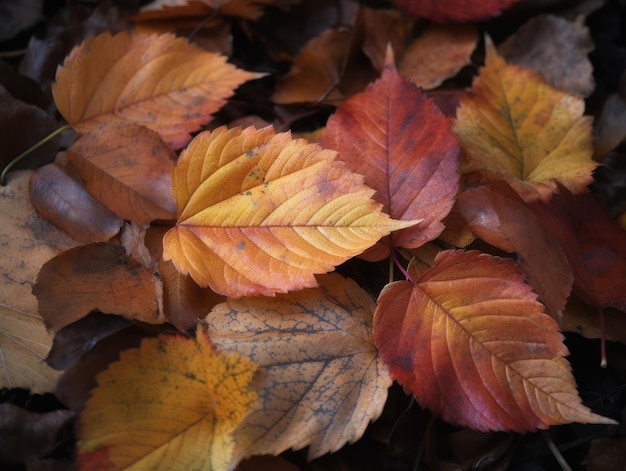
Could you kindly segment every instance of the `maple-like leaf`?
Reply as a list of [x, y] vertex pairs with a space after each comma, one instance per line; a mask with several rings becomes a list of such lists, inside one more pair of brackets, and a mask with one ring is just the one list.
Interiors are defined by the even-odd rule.
[[198, 327], [196, 340], [171, 334], [143, 340], [140, 347], [122, 352], [119, 359], [96, 377], [98, 384], [79, 419], [77, 469], [128, 470], [163, 469], [186, 469], [226, 470], [234, 468], [232, 431], [241, 421], [256, 399], [256, 394], [253, 390], [256, 367], [250, 360], [236, 353], [220, 354], [214, 350], [204, 329]]
[[462, 173], [478, 172], [490, 180], [506, 180], [524, 200], [531, 201], [539, 199], [546, 200], [556, 191], [558, 182], [574, 193], [586, 191], [587, 185], [592, 182], [592, 172], [596, 165], [592, 158], [593, 149], [590, 117], [583, 116], [585, 102], [580, 98], [563, 93], [553, 88], [542, 78], [519, 66], [510, 65], [497, 55], [493, 46], [488, 44], [485, 64], [468, 94], [464, 96], [458, 109], [455, 129], [459, 136], [460, 145], [465, 151], [460, 167]]
[[250, 358], [265, 371], [265, 385], [259, 393], [260, 404], [243, 422], [235, 433], [237, 445], [236, 455], [277, 454], [290, 448], [298, 449], [307, 446], [310, 459], [332, 452], [360, 438], [369, 422], [376, 419], [382, 411], [391, 381], [380, 359], [372, 335], [372, 317], [375, 306], [373, 299], [353, 281], [334, 273], [319, 277], [319, 287], [271, 297], [253, 297], [227, 301], [215, 307], [207, 317], [211, 339], [219, 349], [235, 351]]
[[484, 241], [504, 251], [517, 253], [519, 268], [527, 277], [540, 299], [548, 308], [551, 315], [558, 321], [571, 290], [574, 277], [566, 256], [558, 241], [551, 236], [529, 206], [503, 181], [470, 189], [460, 194], [457, 199], [459, 209], [466, 219], [472, 231]]
[[172, 34], [155, 35], [129, 34], [124, 32], [113, 36], [109, 33], [104, 33], [95, 38], [87, 38], [69, 54], [64, 63], [57, 71], [56, 82], [53, 86], [53, 94], [58, 110], [75, 129], [82, 133], [94, 130], [98, 125], [111, 120], [126, 120], [135, 122], [157, 131], [172, 148], [181, 148], [190, 140], [190, 133], [197, 130], [211, 119], [212, 114], [220, 109], [241, 83], [261, 76], [241, 70], [226, 62], [226, 57], [205, 51]]
[[369, 260], [380, 260], [388, 256], [393, 247], [414, 248], [437, 237], [443, 229], [441, 221], [451, 209], [458, 186], [459, 177], [456, 171], [458, 163], [458, 149], [456, 137], [452, 134], [450, 122], [438, 109], [434, 102], [426, 97], [423, 92], [397, 73], [390, 50], [388, 51], [387, 62], [381, 77], [363, 92], [354, 96], [342, 104], [334, 115], [330, 117], [320, 142], [325, 147], [339, 151], [338, 159], [347, 163], [350, 169], [365, 176], [365, 183], [377, 191], [374, 198], [392, 218], [402, 220], [421, 220], [420, 224], [391, 234], [391, 241], [383, 241], [363, 255]]
[[33, 171], [17, 171], [10, 174], [8, 185], [0, 187], [0, 207], [2, 211], [2, 223], [0, 227], [0, 245], [3, 249], [0, 259], [0, 339], [0, 388], [25, 388], [37, 393], [49, 392], [53, 390], [59, 374], [46, 365], [45, 359], [52, 344], [53, 336], [47, 331], [43, 318], [37, 313], [37, 300], [30, 292], [38, 271], [42, 264], [59, 253], [76, 245], [75, 241], [39, 216], [29, 202], [27, 186]]
[[141, 10], [138, 14], [133, 16], [133, 21], [140, 21], [152, 19], [166, 19], [178, 17], [198, 17], [202, 19], [207, 17], [212, 14], [217, 10], [225, 15], [230, 15], [244, 18], [252, 20], [257, 20], [263, 13], [263, 7], [274, 4], [276, 0], [157, 0], [142, 6]]
[[57, 330], [84, 317], [92, 311], [97, 310], [105, 313], [118, 314], [127, 318], [153, 324], [159, 324], [165, 322], [159, 306], [157, 295], [158, 278], [147, 268], [128, 255], [123, 247], [105, 243], [100, 243], [76, 247], [61, 253], [44, 264], [39, 272], [37, 282], [33, 287], [33, 293], [37, 298], [40, 314], [45, 320], [50, 329]]
[[422, 404], [452, 423], [478, 430], [509, 430], [524, 432], [570, 422], [597, 423], [616, 423], [610, 419], [596, 415], [583, 405], [577, 393], [575, 381], [566, 358], [568, 352], [555, 320], [543, 312], [543, 307], [517, 270], [513, 261], [476, 252], [446, 251], [438, 255], [433, 266], [414, 282], [402, 281], [387, 285], [380, 294], [374, 320], [374, 337], [393, 377]]
[[76, 240], [87, 243], [92, 242], [103, 242], [109, 240], [118, 233], [122, 225], [123, 221], [104, 206], [95, 198], [86, 191], [85, 187], [71, 177], [59, 166], [55, 164], [49, 164], [38, 169], [31, 177], [29, 183], [30, 200], [37, 212], [58, 228]]
[[336, 152], [323, 149], [302, 139], [292, 139], [289, 133], [276, 134], [270, 127], [261, 130], [222, 127], [198, 135], [182, 153], [172, 174], [172, 186], [178, 205], [178, 224], [164, 236], [164, 259], [173, 261], [179, 271], [189, 274], [200, 286], [209, 286], [218, 293], [231, 297], [259, 294], [269, 295], [318, 285], [313, 275], [330, 271], [337, 265], [362, 252], [391, 231], [412, 225], [418, 221], [396, 221], [380, 211], [381, 205], [370, 198], [374, 190], [363, 184], [363, 177], [348, 171], [343, 163], [334, 160]]
[[143, 226], [156, 219], [172, 220], [175, 218], [176, 205], [171, 193], [170, 173], [174, 165], [175, 155], [160, 138], [158, 134], [144, 126], [127, 122], [115, 121], [102, 124], [92, 131], [80, 137], [67, 151], [68, 158], [76, 167], [87, 190], [109, 209], [122, 218]]
[[446, 22], [471, 22], [486, 19], [497, 15], [520, 0], [488, 0], [478, 1], [456, 0], [447, 0], [444, 2], [437, 0], [393, 0], [397, 6], [415, 16], [429, 19], [435, 22], [445, 23]]

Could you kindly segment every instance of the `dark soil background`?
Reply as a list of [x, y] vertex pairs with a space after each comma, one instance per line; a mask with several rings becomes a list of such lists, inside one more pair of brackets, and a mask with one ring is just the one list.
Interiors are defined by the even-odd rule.
[[[567, 469], [578, 470], [626, 470], [626, 430], [623, 425], [626, 402], [626, 347], [620, 343], [608, 343], [608, 368], [600, 368], [600, 341], [566, 333], [566, 343], [571, 352], [570, 359], [583, 402], [595, 412], [615, 419], [622, 425], [616, 426], [569, 424], [552, 428], [548, 431], [522, 435], [507, 433], [480, 433], [451, 427], [424, 411], [396, 385], [392, 388], [387, 406], [381, 418], [370, 426], [362, 439], [338, 452], [307, 463], [305, 451], [283, 453], [284, 458], [302, 470], [388, 470], [401, 471], [438, 469], [445, 470], [511, 470], [518, 471]], [[37, 106], [59, 121], [50, 92], [55, 70], [72, 47], [87, 35], [126, 29], [128, 14], [140, 6], [138, 1], [115, 2], [39, 0], [18, 1], [0, 0], [0, 82], [12, 96]], [[596, 47], [589, 55], [594, 70], [595, 90], [587, 99], [587, 114], [598, 116], [609, 96], [616, 94], [626, 97], [626, 0], [596, 1], [522, 0], [515, 8], [498, 17], [480, 24], [481, 29], [490, 35], [496, 44], [518, 29], [528, 18], [541, 13], [555, 13], [573, 6], [593, 5], [585, 21]], [[322, 125], [333, 109], [329, 106], [276, 108], [269, 100], [274, 82], [268, 79], [244, 85], [211, 124], [226, 122], [251, 114], [299, 131], [311, 131]], [[1, 470], [72, 470], [76, 434], [69, 423], [57, 433], [52, 449], [43, 456], [38, 454], [36, 439], [26, 435], [17, 439], [20, 458], [11, 463], [10, 456], [0, 462]], [[271, 59], [262, 43], [253, 41], [251, 37], [261, 37], [270, 23], [261, 19], [258, 24], [233, 21], [232, 62], [246, 69], [282, 74], [288, 70], [288, 65]], [[600, 159], [604, 165], [598, 169], [592, 189], [613, 217], [626, 212], [626, 147], [621, 144]], [[34, 395], [23, 389], [2, 389], [0, 393], [0, 404], [12, 404], [26, 411], [40, 413], [64, 409], [64, 405], [52, 394]], [[357, 260], [342, 268], [363, 285], [376, 289], [385, 281], [386, 266], [377, 267], [368, 264], [365, 276]], [[476, 52], [473, 66], [465, 68], [448, 85], [468, 86], [481, 61], [481, 52]], [[52, 161], [55, 152], [45, 151], [35, 155], [20, 166], [33, 168]], [[11, 157], [10, 140], [0, 140], [3, 167]], [[0, 425], [0, 442], [16, 441], [12, 431]], [[385, 1], [363, 2], [375, 7], [390, 6]], [[54, 123], [51, 129], [41, 130], [41, 138], [55, 128]], [[52, 146], [61, 147], [67, 144], [60, 139]], [[558, 463], [559, 452], [566, 462]], [[268, 7], [265, 15], [270, 15], [273, 7]], [[240, 469], [255, 469], [244, 464]], [[620, 120], [626, 122], [626, 110]], [[29, 446], [34, 452], [28, 457]]]

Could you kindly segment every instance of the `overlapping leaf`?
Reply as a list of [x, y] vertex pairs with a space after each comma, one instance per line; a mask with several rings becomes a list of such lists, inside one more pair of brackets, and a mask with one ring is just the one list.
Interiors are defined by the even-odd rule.
[[337, 265], [362, 252], [391, 231], [409, 226], [418, 221], [395, 221], [380, 211], [380, 205], [370, 198], [374, 191], [365, 185], [361, 176], [349, 172], [344, 164], [334, 160], [335, 153], [302, 140], [292, 140], [289, 133], [275, 134], [271, 127], [260, 130], [222, 127], [212, 132], [205, 132], [196, 137], [181, 155], [172, 175], [172, 186], [178, 205], [178, 224], [164, 236], [164, 259], [172, 260], [181, 273], [188, 273], [201, 286], [210, 286], [214, 291], [232, 297], [259, 294], [269, 295], [318, 285], [313, 275], [330, 271]]
[[481, 20], [498, 15], [503, 10], [515, 4], [518, 0], [489, 0], [470, 2], [463, 0], [448, 0], [444, 2], [436, 0], [394, 0], [394, 3], [401, 8], [416, 16], [430, 19], [435, 22], [469, 22]]
[[485, 66], [481, 71], [468, 95], [463, 98], [457, 113], [456, 131], [462, 148], [467, 151], [467, 159], [460, 164], [462, 173], [479, 172], [490, 180], [506, 180], [525, 201], [548, 200], [557, 188], [557, 181], [574, 193], [583, 192], [592, 180], [592, 172], [596, 165], [591, 158], [593, 152], [591, 129], [591, 118], [583, 116], [584, 100], [553, 89], [539, 76], [534, 75], [531, 71], [518, 66], [509, 65], [497, 55], [493, 46], [488, 46]]
[[157, 133], [143, 126], [133, 123], [114, 121], [105, 123], [78, 139], [67, 152], [68, 157], [77, 169], [88, 191], [110, 210], [122, 218], [132, 221], [139, 225], [144, 225], [156, 219], [174, 220], [176, 204], [171, 194], [170, 174], [174, 164], [174, 154], [163, 142]]
[[406, 281], [390, 284], [380, 294], [374, 320], [374, 337], [393, 378], [415, 395], [419, 403], [429, 408], [451, 423], [479, 430], [509, 430], [524, 432], [568, 422], [615, 423], [609, 419], [594, 414], [581, 403], [570, 367], [565, 358], [568, 354], [556, 322], [546, 314], [528, 285], [524, 283], [513, 262], [477, 252], [446, 251], [438, 255], [433, 266], [413, 283]]
[[32, 171], [19, 171], [11, 173], [7, 186], [0, 187], [0, 205], [2, 209], [2, 224], [0, 228], [0, 244], [2, 248], [0, 286], [0, 388], [25, 388], [37, 393], [49, 392], [53, 390], [59, 374], [46, 365], [45, 360], [54, 338], [46, 329], [43, 318], [37, 313], [37, 300], [30, 292], [40, 266], [60, 252], [76, 245], [74, 241], [39, 216], [29, 202], [27, 185]]
[[263, 14], [263, 7], [273, 4], [276, 0], [157, 0], [143, 6], [140, 13], [134, 16], [134, 21], [180, 17], [198, 17], [201, 19], [207, 17], [218, 10], [223, 14], [236, 16], [254, 20], [258, 19]]
[[235, 353], [221, 355], [214, 350], [204, 330], [199, 328], [195, 340], [180, 336], [163, 336], [144, 340], [139, 348], [122, 352], [119, 361], [112, 364], [97, 377], [98, 383], [80, 419], [77, 464], [79, 470], [95, 469], [112, 470], [187, 469], [225, 470], [234, 468], [232, 431], [241, 422], [256, 398], [253, 383], [256, 367], [249, 359]]
[[337, 450], [348, 442], [354, 442], [363, 434], [365, 427], [381, 413], [391, 381], [378, 356], [371, 332], [372, 315], [375, 305], [372, 298], [354, 282], [335, 274], [319, 276], [320, 287], [272, 297], [256, 297], [231, 300], [217, 306], [207, 317], [211, 339], [219, 349], [235, 351], [250, 358], [266, 371], [265, 386], [259, 393], [260, 404], [243, 422], [235, 434], [237, 445], [236, 455], [277, 454], [292, 447], [296, 449], [309, 446], [308, 455], [311, 459]]
[[340, 151], [338, 158], [346, 162], [350, 169], [365, 176], [365, 183], [377, 191], [373, 198], [383, 204], [383, 209], [395, 219], [410, 220], [421, 219], [420, 224], [392, 234], [391, 240], [379, 244], [364, 255], [370, 260], [379, 260], [388, 256], [392, 247], [414, 248], [437, 237], [443, 229], [441, 221], [451, 209], [458, 186], [457, 162], [458, 150], [456, 138], [452, 133], [449, 121], [419, 89], [397, 73], [389, 50], [387, 62], [381, 78], [368, 87], [366, 91], [354, 96], [340, 106], [336, 114], [329, 119], [321, 139], [322, 146]]
[[220, 109], [241, 83], [256, 78], [261, 75], [240, 70], [227, 62], [225, 57], [205, 51], [172, 34], [148, 35], [122, 33], [112, 36], [107, 32], [95, 38], [89, 38], [70, 52], [62, 67], [58, 69], [53, 91], [55, 102], [59, 111], [68, 122], [81, 133], [92, 131], [100, 124], [113, 120], [127, 120], [142, 124], [158, 132], [173, 149], [183, 147], [190, 138], [190, 132], [197, 130], [211, 119], [212, 114]]

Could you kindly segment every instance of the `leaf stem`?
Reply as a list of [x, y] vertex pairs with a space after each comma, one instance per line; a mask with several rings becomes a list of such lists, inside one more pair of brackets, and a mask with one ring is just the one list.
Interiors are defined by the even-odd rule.
[[5, 185], [6, 176], [9, 171], [26, 156], [40, 147], [55, 137], [62, 132], [72, 128], [72, 126], [68, 124], [61, 127], [54, 131], [46, 137], [41, 140], [37, 143], [26, 150], [14, 159], [5, 167], [0, 175], [0, 187]]
[[569, 465], [552, 439], [548, 432], [542, 430], [541, 434], [548, 447], [559, 464], [563, 471], [572, 471], [572, 469]]
[[198, 34], [200, 30], [206, 26], [207, 24], [217, 16], [220, 10], [221, 9], [217, 8], [191, 31], [187, 38], [187, 39], [190, 43], [194, 37]]
[[602, 368], [606, 368], [608, 363], [607, 364], [606, 347], [606, 336], [605, 319], [603, 309], [599, 307], [598, 309], [600, 320], [600, 326], [601, 334], [600, 341], [601, 357], [601, 361], [600, 365]]
[[[405, 277], [407, 281], [413, 282], [413, 281], [410, 276], [406, 269], [404, 268], [397, 258], [396, 255], [395, 251], [392, 250], [392, 258], [395, 264]], [[390, 271], [392, 274], [393, 270], [393, 266]]]

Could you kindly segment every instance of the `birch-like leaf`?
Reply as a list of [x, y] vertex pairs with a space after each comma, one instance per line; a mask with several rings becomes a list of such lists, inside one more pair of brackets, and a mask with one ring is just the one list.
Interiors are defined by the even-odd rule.
[[289, 133], [275, 134], [271, 127], [260, 130], [222, 127], [212, 132], [205, 132], [196, 137], [181, 155], [172, 175], [172, 187], [178, 206], [178, 222], [164, 237], [164, 259], [171, 259], [181, 273], [189, 273], [198, 284], [230, 297], [259, 294], [268, 295], [317, 285], [314, 275], [331, 271], [337, 265], [362, 252], [391, 231], [410, 226], [419, 221], [397, 221], [382, 213], [380, 204], [371, 199], [373, 190], [364, 184], [362, 176], [349, 172], [344, 164], [334, 160], [335, 153], [300, 139], [292, 139]]

